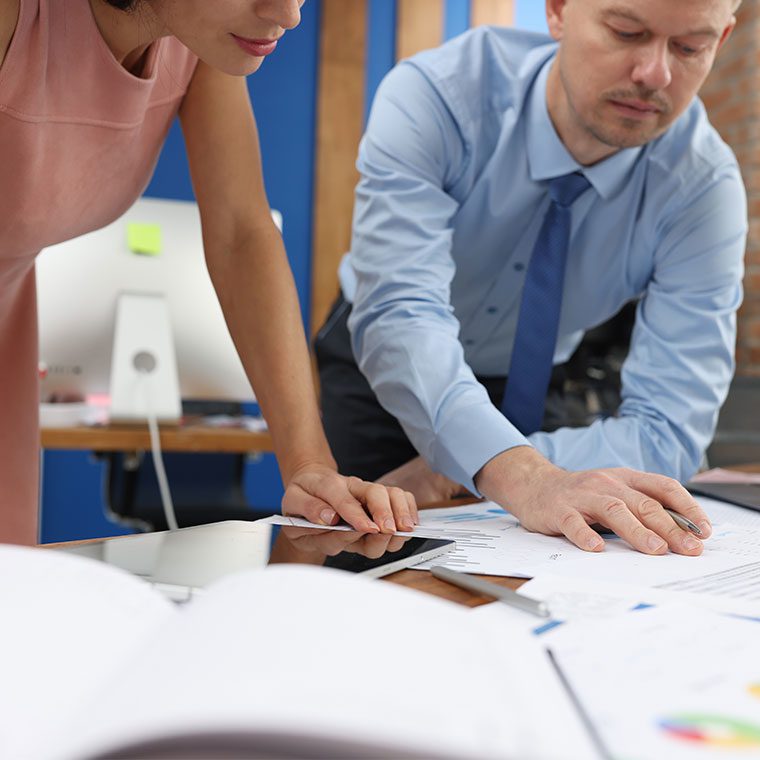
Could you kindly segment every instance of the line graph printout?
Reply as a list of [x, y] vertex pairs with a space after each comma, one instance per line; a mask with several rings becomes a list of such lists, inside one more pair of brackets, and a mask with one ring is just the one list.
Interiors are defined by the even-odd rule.
[[457, 547], [442, 558], [417, 565], [413, 569], [427, 569], [436, 564], [469, 573], [533, 577], [548, 573], [568, 577], [605, 579], [610, 581], [647, 586], [657, 586], [709, 576], [756, 564], [760, 553], [760, 530], [715, 522], [713, 535], [705, 544], [705, 549], [701, 557], [687, 557], [671, 553], [661, 556], [648, 556], [631, 549], [629, 545], [615, 536], [605, 536], [606, 549], [599, 553], [584, 552], [564, 538], [531, 533], [522, 528], [516, 518], [505, 512], [497, 515], [498, 506], [485, 502], [459, 507], [420, 511], [420, 524], [416, 534], [456, 539]]
[[[705, 587], [702, 591], [737, 598], [748, 598], [747, 584], [755, 583], [750, 577], [754, 568], [759, 588], [760, 574], [757, 569], [760, 552], [760, 530], [747, 523], [735, 525], [733, 519], [741, 520], [746, 510], [721, 503], [715, 506], [708, 500], [700, 500], [713, 522], [713, 534], [700, 557], [687, 557], [671, 553], [661, 556], [645, 555], [634, 550], [624, 541], [614, 536], [605, 536], [605, 551], [598, 553], [584, 552], [565, 538], [531, 533], [522, 528], [516, 518], [490, 501], [453, 507], [420, 510], [420, 524], [413, 533], [398, 533], [403, 535], [453, 539], [457, 546], [445, 556], [413, 567], [424, 571], [437, 564], [467, 573], [531, 578], [548, 573], [568, 578], [597, 579], [649, 587], [688, 582], [690, 591], [699, 591], [693, 586], [704, 579]], [[320, 527], [299, 518], [277, 516], [266, 521], [280, 524], [321, 529], [349, 530], [348, 526]], [[734, 584], [736, 571], [742, 569], [742, 584]], [[679, 590], [677, 586], [669, 585], [670, 590]]]
[[727, 596], [737, 599], [760, 600], [760, 562], [757, 562], [706, 575], [663, 584], [659, 587], [667, 590], [684, 592]]

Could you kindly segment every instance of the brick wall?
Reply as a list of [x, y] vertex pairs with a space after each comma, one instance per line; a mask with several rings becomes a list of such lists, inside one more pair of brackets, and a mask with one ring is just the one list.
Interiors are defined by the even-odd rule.
[[739, 315], [739, 328], [737, 348], [737, 375], [760, 377], [760, 70], [760, 0], [744, 0], [737, 14], [738, 23], [733, 35], [719, 55], [714, 69], [701, 93], [713, 124], [734, 150], [740, 163], [748, 195], [750, 226], [746, 256], [745, 301]]

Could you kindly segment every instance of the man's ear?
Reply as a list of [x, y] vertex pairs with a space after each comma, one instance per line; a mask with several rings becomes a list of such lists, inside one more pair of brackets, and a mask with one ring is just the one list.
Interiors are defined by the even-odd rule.
[[546, 0], [546, 9], [547, 25], [550, 33], [553, 38], [558, 41], [562, 39], [564, 30], [564, 14], [566, 5], [569, 0]]
[[737, 22], [736, 16], [732, 16], [731, 20], [728, 26], [724, 29], [720, 39], [717, 47], [716, 54], [717, 54], [732, 34]]

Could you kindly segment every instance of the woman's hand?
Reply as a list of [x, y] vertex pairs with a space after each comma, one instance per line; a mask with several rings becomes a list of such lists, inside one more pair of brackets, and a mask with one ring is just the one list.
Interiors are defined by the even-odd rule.
[[279, 537], [288, 542], [293, 550], [302, 558], [308, 557], [313, 564], [322, 564], [328, 558], [343, 553], [357, 554], [372, 559], [378, 559], [388, 552], [393, 553], [401, 550], [410, 537], [387, 534], [358, 534], [352, 531], [319, 530], [311, 528], [282, 527]]
[[296, 471], [289, 480], [282, 504], [283, 514], [303, 517], [316, 524], [333, 525], [342, 519], [358, 531], [366, 533], [392, 533], [396, 531], [411, 531], [418, 522], [417, 504], [412, 494], [397, 487], [388, 487], [356, 478], [339, 475], [335, 470], [323, 465], [307, 465]]

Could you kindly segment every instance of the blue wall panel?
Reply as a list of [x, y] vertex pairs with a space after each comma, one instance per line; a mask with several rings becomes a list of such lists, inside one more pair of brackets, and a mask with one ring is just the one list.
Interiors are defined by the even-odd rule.
[[447, 40], [464, 32], [470, 27], [470, 0], [446, 0], [444, 18], [444, 39]]
[[259, 129], [266, 188], [271, 206], [282, 211], [284, 221], [283, 236], [298, 290], [303, 317], [306, 324], [310, 310], [312, 221], [317, 76], [318, 70], [319, 3], [309, 0], [302, 8], [302, 20], [300, 25], [286, 34], [275, 53], [266, 60], [260, 70], [247, 80]]
[[545, 4], [542, 0], [516, 0], [515, 15], [515, 26], [524, 29], [541, 32], [547, 32]]
[[385, 74], [394, 66], [396, 57], [396, 40], [397, 6], [396, 0], [369, 0], [367, 16], [366, 51], [365, 108], [365, 124], [367, 119], [376, 90]]
[[128, 534], [133, 532], [108, 520], [104, 514], [102, 495], [104, 484], [105, 464], [95, 459], [89, 452], [75, 451], [46, 451], [43, 456], [42, 465], [44, 479], [41, 496], [41, 542], [43, 543]]

